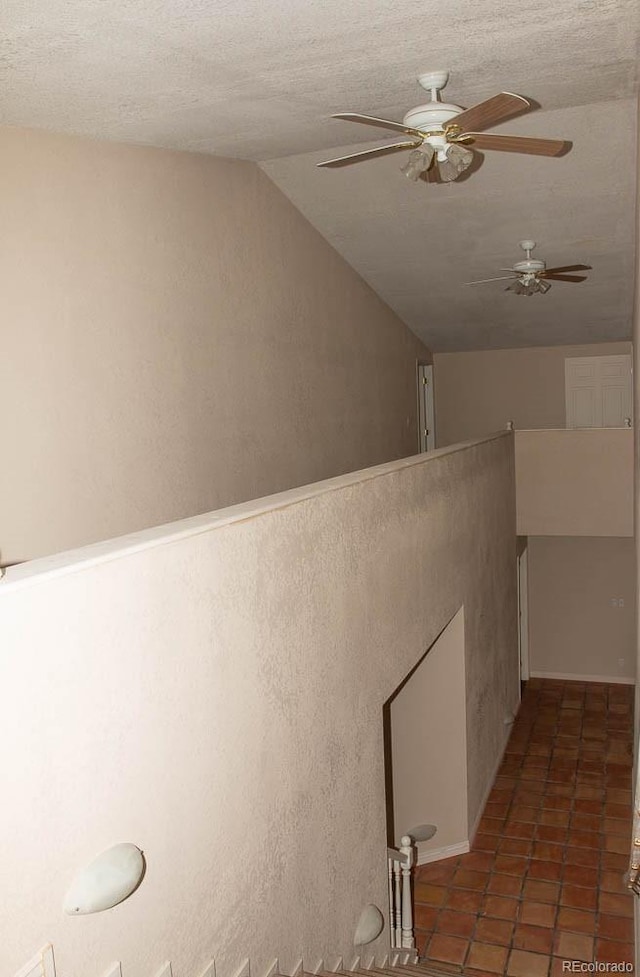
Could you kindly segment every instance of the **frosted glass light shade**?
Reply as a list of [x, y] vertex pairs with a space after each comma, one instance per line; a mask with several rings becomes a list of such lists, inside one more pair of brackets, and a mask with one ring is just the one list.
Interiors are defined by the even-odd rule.
[[364, 945], [371, 942], [377, 938], [383, 930], [384, 926], [384, 918], [382, 913], [378, 907], [373, 904], [369, 904], [362, 912], [355, 932], [354, 941], [354, 945]]
[[72, 915], [90, 914], [111, 908], [124, 900], [133, 893], [142, 880], [145, 870], [145, 861], [142, 851], [131, 843], [122, 843], [106, 850], [99, 855], [76, 875], [66, 895], [63, 906], [65, 913]]
[[422, 174], [428, 170], [434, 156], [434, 150], [426, 142], [422, 147], [411, 152], [409, 155], [407, 163], [401, 168], [401, 172], [409, 179], [415, 182], [420, 178]]

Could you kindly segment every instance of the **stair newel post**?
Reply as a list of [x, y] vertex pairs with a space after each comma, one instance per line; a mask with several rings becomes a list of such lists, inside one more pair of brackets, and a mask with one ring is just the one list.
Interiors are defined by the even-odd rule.
[[401, 839], [400, 851], [406, 856], [406, 860], [401, 863], [402, 884], [401, 939], [399, 944], [402, 948], [411, 949], [415, 947], [413, 922], [411, 879], [411, 872], [413, 864], [414, 854], [412, 838], [404, 835]]

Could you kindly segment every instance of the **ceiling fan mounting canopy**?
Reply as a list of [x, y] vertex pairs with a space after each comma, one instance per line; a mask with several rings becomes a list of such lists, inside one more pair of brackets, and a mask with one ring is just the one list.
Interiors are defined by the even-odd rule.
[[431, 94], [431, 101], [411, 108], [399, 122], [357, 113], [336, 113], [333, 118], [375, 126], [399, 132], [405, 136], [404, 140], [321, 162], [316, 165], [323, 167], [337, 167], [401, 150], [410, 149], [412, 160], [401, 170], [410, 180], [431, 179], [430, 173], [437, 171], [434, 178], [442, 182], [450, 182], [458, 178], [473, 162], [473, 150], [495, 150], [545, 156], [563, 155], [570, 147], [569, 143], [558, 140], [491, 134], [486, 134], [482, 131], [532, 108], [530, 103], [525, 97], [509, 92], [502, 92], [469, 109], [454, 104], [439, 102], [439, 93], [448, 81], [449, 73], [443, 70], [422, 73], [418, 79], [419, 84]]

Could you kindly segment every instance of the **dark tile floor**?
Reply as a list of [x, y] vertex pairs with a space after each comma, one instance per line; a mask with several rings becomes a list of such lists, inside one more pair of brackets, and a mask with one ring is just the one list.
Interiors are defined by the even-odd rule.
[[527, 682], [521, 708], [470, 853], [417, 868], [415, 887], [417, 942], [421, 958], [439, 970], [476, 977], [554, 977], [563, 973], [563, 960], [610, 963], [633, 962], [633, 897], [623, 882], [630, 849], [633, 716], [633, 686], [534, 680]]

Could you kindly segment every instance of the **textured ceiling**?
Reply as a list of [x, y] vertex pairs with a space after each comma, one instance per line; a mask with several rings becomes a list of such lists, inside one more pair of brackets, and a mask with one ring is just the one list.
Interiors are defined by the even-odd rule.
[[[633, 216], [635, 189], [635, 106], [639, 8], [636, 0], [542, 0], [530, 6], [507, 0], [356, 0], [46, 0], [3, 0], [0, 47], [1, 118], [4, 124], [30, 126], [257, 160], [303, 212], [418, 334], [437, 350], [588, 341], [629, 337], [633, 281]], [[351, 110], [397, 118], [425, 98], [414, 81], [419, 72], [448, 67], [452, 76], [444, 97], [467, 106], [506, 88], [536, 100], [544, 108], [505, 126], [503, 130], [573, 139], [574, 148], [567, 157], [552, 160], [489, 152], [477, 172], [453, 186], [414, 186], [398, 173], [401, 157], [384, 158], [336, 171], [319, 171], [312, 163], [340, 149], [365, 148], [376, 130], [329, 119], [332, 112]], [[547, 296], [519, 297], [504, 293], [499, 285], [460, 289], [459, 282], [486, 276], [518, 258], [517, 240], [530, 235], [540, 242], [538, 253], [550, 263], [593, 263], [588, 284], [554, 286]], [[597, 139], [606, 125], [607, 148]]]

